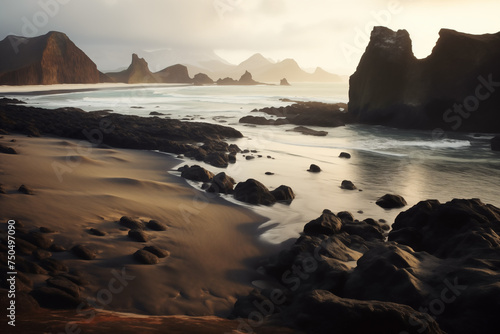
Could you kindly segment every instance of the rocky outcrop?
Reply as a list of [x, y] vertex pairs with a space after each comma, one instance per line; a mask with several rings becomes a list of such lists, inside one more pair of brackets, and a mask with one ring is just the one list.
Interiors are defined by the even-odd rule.
[[108, 73], [106, 74], [116, 82], [129, 83], [127, 84], [144, 83], [157, 83], [158, 81], [154, 74], [149, 70], [148, 64], [143, 58], [139, 58], [137, 54], [132, 54], [132, 61], [130, 65], [126, 70], [119, 72]]
[[355, 72], [350, 78], [349, 101], [349, 112], [353, 117], [355, 122], [386, 125], [403, 128], [440, 129], [458, 131], [499, 132], [500, 115], [497, 111], [500, 105], [500, 65], [497, 61], [500, 57], [500, 34], [470, 35], [443, 28], [431, 55], [424, 59], [419, 60], [413, 55], [411, 38], [406, 30], [400, 30], [396, 32], [384, 27], [375, 27], [372, 32], [370, 42]]
[[286, 78], [284, 78], [280, 80], [280, 86], [290, 86], [290, 85]]
[[44, 35], [32, 38], [28, 38], [16, 36], [8, 36], [0, 42], [0, 85], [37, 85], [87, 83], [95, 83], [107, 81], [106, 76], [99, 72], [95, 63], [64, 34], [60, 32], [52, 31]]
[[[263, 267], [275, 288], [254, 290], [249, 296], [240, 298], [235, 305], [233, 316], [247, 317], [264, 310], [277, 322], [281, 321], [307, 333], [330, 333], [333, 327], [344, 333], [458, 333], [497, 333], [500, 289], [498, 278], [500, 274], [500, 209], [476, 199], [456, 199], [444, 204], [434, 200], [423, 201], [397, 216], [386, 242], [383, 226], [371, 219], [360, 222], [347, 212], [334, 213], [325, 209], [322, 216], [304, 226], [304, 234], [289, 248], [263, 262]], [[357, 265], [352, 270], [345, 264], [357, 258]]]
[[[317, 102], [308, 102], [294, 101], [286, 100], [295, 103], [289, 106], [276, 108], [277, 107], [269, 107], [257, 110], [256, 109], [251, 112], [262, 112], [279, 118], [277, 119], [267, 119], [261, 116], [245, 116], [238, 121], [244, 123], [266, 125], [274, 125], [291, 124], [303, 126], [310, 126], [333, 127], [343, 126], [350, 121], [350, 116], [346, 111], [347, 105], [343, 103], [332, 104]], [[321, 132], [316, 135], [325, 135]]]
[[[0, 106], [0, 117], [3, 129], [29, 134], [34, 132], [78, 139], [87, 140], [96, 145], [107, 145], [119, 148], [125, 148], [155, 150], [177, 154], [184, 154], [200, 161], [213, 162], [211, 154], [219, 152], [219, 156], [223, 155], [229, 161], [229, 157], [224, 153], [231, 153], [231, 146], [222, 140], [228, 138], [241, 138], [242, 134], [238, 131], [231, 128], [219, 125], [195, 122], [186, 122], [170, 119], [161, 119], [157, 117], [148, 117], [130, 116], [111, 113], [107, 114], [88, 112], [74, 108], [64, 108], [52, 110], [14, 105]], [[199, 146], [198, 142], [210, 143], [210, 145]]]
[[193, 81], [194, 85], [210, 85], [214, 83], [214, 81], [207, 75], [203, 73], [199, 73], [194, 76]]
[[219, 85], [258, 85], [262, 83], [253, 80], [251, 72], [245, 71], [245, 73], [241, 76], [239, 80], [235, 80], [231, 78], [227, 77], [226, 78], [217, 80], [216, 84]]
[[154, 76], [158, 82], [163, 83], [184, 83], [186, 84], [193, 83], [193, 80], [189, 77], [188, 70], [186, 66], [180, 64], [176, 64], [168, 67], [158, 72], [154, 73]]
[[185, 166], [181, 167], [177, 170], [181, 172], [181, 177], [194, 181], [203, 182], [207, 182], [211, 181], [214, 177], [213, 173], [198, 165], [189, 166], [185, 165]]
[[222, 172], [213, 177], [212, 183], [208, 189], [207, 188], [207, 192], [218, 193], [230, 194], [233, 193], [233, 188], [236, 183], [233, 178], [229, 176], [226, 173]]
[[308, 128], [303, 126], [298, 126], [300, 127], [296, 127], [290, 130], [285, 130], [288, 132], [296, 132], [300, 133], [304, 135], [317, 136], [327, 136], [328, 134], [328, 132], [324, 131], [319, 131]]

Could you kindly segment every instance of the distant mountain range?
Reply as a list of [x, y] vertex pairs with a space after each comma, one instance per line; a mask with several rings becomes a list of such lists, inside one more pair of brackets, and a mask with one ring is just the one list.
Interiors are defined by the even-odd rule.
[[334, 82], [343, 81], [342, 77], [327, 72], [320, 68], [316, 69], [314, 73], [309, 73], [300, 68], [296, 61], [290, 58], [279, 62], [274, 62], [259, 54], [255, 54], [238, 65], [232, 65], [211, 51], [196, 51], [181, 53], [169, 49], [144, 52], [144, 57], [153, 63], [154, 72], [151, 71], [147, 61], [136, 54], [132, 55], [132, 62], [128, 68], [120, 72], [101, 73], [94, 62], [63, 33], [52, 31], [45, 35], [32, 38], [27, 38], [16, 36], [8, 36], [0, 42], [0, 84], [11, 85], [114, 82], [133, 83], [178, 83], [209, 84], [215, 81], [227, 83], [231, 80], [217, 80], [230, 78], [241, 84], [247, 81], [236, 81], [249, 73], [254, 83], [258, 82], [278, 84], [284, 78], [292, 84], [296, 82]]

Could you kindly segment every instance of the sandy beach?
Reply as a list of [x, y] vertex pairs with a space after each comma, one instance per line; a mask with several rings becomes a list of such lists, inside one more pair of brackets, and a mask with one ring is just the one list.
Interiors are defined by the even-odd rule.
[[[118, 149], [93, 148], [83, 142], [58, 138], [30, 138], [20, 135], [4, 135], [0, 142], [17, 150], [17, 155], [2, 154], [0, 161], [0, 181], [6, 193], [0, 195], [0, 218], [4, 222], [10, 219], [20, 220], [28, 231], [44, 227], [56, 231], [50, 235], [55, 243], [68, 249], [77, 244], [83, 244], [98, 252], [96, 259], [89, 261], [79, 259], [70, 252], [53, 253], [53, 258], [63, 261], [70, 269], [79, 271], [90, 283], [82, 295], [94, 299], [99, 290], [107, 286], [115, 271], [124, 271], [131, 278], [123, 291], [113, 295], [110, 303], [101, 307], [110, 310], [152, 315], [228, 315], [237, 297], [248, 293], [252, 289], [251, 282], [256, 279], [255, 260], [276, 252], [276, 248], [259, 243], [257, 229], [266, 219], [248, 210], [229, 203], [218, 197], [210, 197], [188, 186], [185, 181], [168, 173], [180, 162], [168, 155], [145, 151]], [[128, 230], [118, 224], [121, 216], [129, 216], [146, 222], [153, 219], [168, 226], [166, 231], [146, 231], [150, 241], [144, 243], [131, 240], [127, 235]], [[146, 245], [154, 245], [169, 251], [171, 255], [154, 265], [139, 264], [131, 255]], [[17, 189], [23, 184], [33, 189], [33, 195], [21, 194]], [[45, 275], [33, 275], [35, 286], [44, 284]], [[96, 236], [89, 233], [91, 227], [105, 232], [106, 236]]]

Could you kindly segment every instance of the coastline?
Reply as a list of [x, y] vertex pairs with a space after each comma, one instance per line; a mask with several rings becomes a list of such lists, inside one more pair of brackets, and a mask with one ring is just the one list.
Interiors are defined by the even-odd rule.
[[[50, 236], [59, 244], [68, 249], [77, 244], [84, 244], [98, 251], [97, 259], [84, 262], [68, 252], [54, 253], [53, 258], [63, 261], [68, 267], [85, 273], [85, 277], [91, 284], [84, 293], [90, 297], [109, 282], [111, 269], [125, 268], [135, 278], [123, 292], [115, 296], [106, 309], [141, 314], [228, 315], [238, 296], [249, 293], [252, 289], [251, 282], [259, 277], [254, 268], [256, 260], [277, 252], [277, 247], [259, 242], [257, 228], [267, 220], [249, 210], [216, 197], [209, 197], [187, 185], [185, 181], [166, 172], [179, 163], [175, 158], [154, 152], [123, 149], [108, 149], [83, 147], [78, 141], [54, 137], [30, 138], [19, 135], [4, 135], [0, 142], [16, 149], [18, 155], [3, 155], [0, 162], [1, 180], [6, 193], [1, 195], [0, 210], [3, 221], [14, 219], [21, 221], [29, 231], [43, 226], [57, 232]], [[153, 219], [165, 224], [169, 227], [165, 232], [147, 231], [151, 240], [146, 243], [131, 241], [117, 222], [121, 216], [129, 216], [147, 221]], [[138, 264], [131, 255], [146, 244], [160, 247], [170, 251], [170, 256], [153, 266]], [[23, 183], [34, 190], [34, 195], [19, 194], [16, 190]], [[68, 168], [60, 180], [54, 172], [54, 164]], [[88, 234], [89, 228], [97, 228], [107, 234], [103, 238]], [[43, 276], [34, 279], [35, 286], [42, 284], [47, 277]]]

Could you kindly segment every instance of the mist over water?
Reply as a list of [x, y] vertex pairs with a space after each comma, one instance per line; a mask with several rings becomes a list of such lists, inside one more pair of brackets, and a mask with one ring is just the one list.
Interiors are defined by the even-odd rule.
[[[237, 122], [255, 108], [286, 106], [291, 103], [279, 101], [284, 98], [308, 101], [347, 102], [347, 83], [328, 84], [299, 84], [288, 87], [280, 86], [210, 86], [148, 85], [126, 89], [112, 89], [22, 97], [28, 104], [47, 108], [76, 107], [89, 111], [106, 109], [118, 113], [148, 116], [153, 110], [171, 118], [214, 123], [234, 127], [243, 133], [244, 138], [231, 141], [243, 149], [257, 150], [262, 157], [247, 161], [239, 154], [237, 163], [224, 170], [190, 160], [185, 164], [199, 164], [214, 172], [225, 171], [238, 182], [253, 177], [272, 189], [284, 184], [292, 187], [297, 197], [290, 205], [278, 204], [271, 207], [248, 206], [270, 219], [263, 227], [263, 238], [269, 242], [278, 243], [297, 236], [307, 222], [318, 217], [324, 208], [334, 211], [350, 211], [358, 219], [385, 219], [390, 225], [401, 210], [385, 210], [374, 204], [377, 199], [387, 193], [401, 194], [408, 202], [407, 209], [421, 200], [436, 199], [445, 202], [455, 198], [481, 198], [483, 202], [500, 206], [498, 191], [500, 184], [500, 153], [491, 151], [489, 140], [494, 136], [489, 134], [447, 133], [443, 139], [435, 140], [430, 131], [407, 131], [378, 126], [354, 125], [335, 128], [309, 127], [329, 132], [326, 137], [314, 137], [286, 131], [296, 127], [292, 125], [252, 127]], [[341, 180], [351, 180], [361, 191], [340, 190]], [[306, 172], [311, 163], [319, 165], [323, 172], [316, 174]], [[348, 160], [337, 157], [343, 151], [351, 153], [352, 158]], [[266, 172], [274, 172], [272, 176], [265, 175]], [[258, 117], [265, 114], [253, 113]]]

